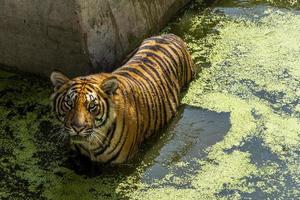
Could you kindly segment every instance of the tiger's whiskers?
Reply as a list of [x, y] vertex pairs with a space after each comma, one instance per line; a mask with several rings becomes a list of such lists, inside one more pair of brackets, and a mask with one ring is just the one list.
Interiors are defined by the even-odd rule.
[[95, 133], [98, 135], [103, 137], [103, 139], [107, 137], [102, 133], [99, 131], [94, 130], [94, 134]]
[[52, 139], [53, 139], [55, 136], [57, 140], [56, 143], [64, 142], [68, 137], [69, 135], [65, 132], [69, 131], [65, 128], [62, 128], [60, 129], [54, 134], [49, 138]]
[[97, 138], [97, 140], [101, 145], [105, 145], [104, 144], [97, 134], [94, 133], [96, 132], [92, 133], [92, 135], [96, 140]]

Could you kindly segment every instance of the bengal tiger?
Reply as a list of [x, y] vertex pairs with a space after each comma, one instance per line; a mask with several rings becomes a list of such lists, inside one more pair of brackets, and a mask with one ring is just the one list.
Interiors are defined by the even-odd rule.
[[135, 53], [123, 66], [110, 73], [101, 73], [78, 77], [71, 79], [61, 73], [56, 71], [52, 72], [50, 79], [54, 87], [54, 92], [51, 97], [52, 101], [52, 106], [57, 116], [64, 124], [64, 133], [69, 139], [70, 147], [75, 150], [95, 161], [106, 163], [121, 163], [126, 161], [133, 157], [138, 150], [141, 143], [147, 138], [167, 124], [175, 114], [180, 102], [180, 92], [193, 78], [195, 74], [191, 57], [183, 40], [177, 36], [172, 34], [165, 34], [167, 35], [155, 36], [144, 40]]

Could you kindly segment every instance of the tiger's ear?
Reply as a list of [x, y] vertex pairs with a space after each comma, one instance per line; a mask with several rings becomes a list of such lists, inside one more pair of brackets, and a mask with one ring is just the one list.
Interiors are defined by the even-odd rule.
[[110, 95], [111, 95], [115, 92], [118, 87], [119, 83], [118, 85], [118, 81], [116, 77], [112, 76], [108, 78], [103, 81], [101, 85], [101, 89], [106, 93]]
[[69, 78], [60, 72], [54, 71], [51, 74], [50, 79], [53, 85], [55, 90], [59, 89], [59, 88], [70, 80]]

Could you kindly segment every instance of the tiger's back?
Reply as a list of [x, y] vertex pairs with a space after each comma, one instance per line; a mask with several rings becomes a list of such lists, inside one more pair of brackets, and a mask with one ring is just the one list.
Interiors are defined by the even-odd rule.
[[[99, 85], [112, 77], [117, 80], [118, 86], [113, 95], [107, 95], [98, 90], [97, 95], [104, 100], [103, 109], [106, 112], [102, 115], [108, 116], [105, 124], [94, 131], [100, 133], [103, 137], [100, 142], [96, 142], [73, 144], [72, 148], [76, 149], [91, 159], [95, 161], [115, 163], [121, 163], [131, 158], [137, 151], [141, 143], [148, 137], [156, 132], [161, 128], [166, 125], [175, 114], [180, 103], [180, 92], [194, 77], [194, 70], [191, 58], [187, 50], [186, 44], [178, 37], [172, 34], [169, 34], [150, 38], [145, 40], [138, 49], [134, 56], [124, 65], [110, 74], [105, 73], [96, 74], [77, 78], [78, 82], [85, 81], [88, 83], [94, 82]], [[94, 84], [90, 84], [91, 88], [86, 89], [91, 90]]]
[[128, 123], [128, 129], [134, 133], [131, 140], [131, 149], [125, 148], [128, 152], [128, 158], [133, 155], [142, 141], [166, 125], [175, 114], [180, 103], [180, 91], [190, 82], [194, 76], [194, 70], [190, 54], [188, 53], [186, 45], [180, 38], [172, 34], [158, 36], [150, 38], [144, 41], [138, 49], [136, 53], [125, 65], [113, 72], [113, 74], [121, 82], [125, 106], [124, 107], [126, 113], [127, 105], [133, 106], [133, 114], [128, 116], [127, 121], [131, 121], [134, 123]]

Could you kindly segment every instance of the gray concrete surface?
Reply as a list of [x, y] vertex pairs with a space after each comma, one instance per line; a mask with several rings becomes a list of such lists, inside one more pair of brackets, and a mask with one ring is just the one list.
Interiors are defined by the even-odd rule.
[[119, 66], [121, 60], [140, 43], [142, 39], [158, 32], [176, 13], [181, 8], [190, 0], [71, 0], [0, 0], [0, 65], [4, 68], [12, 70], [23, 71], [48, 76], [53, 69], [58, 69], [72, 76], [86, 74], [101, 71], [109, 71]]

